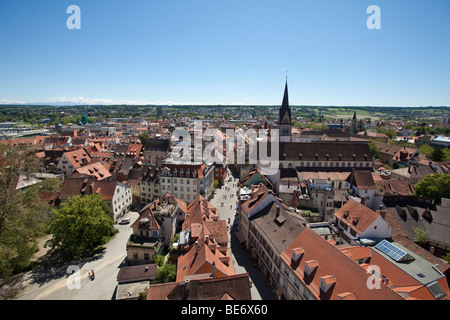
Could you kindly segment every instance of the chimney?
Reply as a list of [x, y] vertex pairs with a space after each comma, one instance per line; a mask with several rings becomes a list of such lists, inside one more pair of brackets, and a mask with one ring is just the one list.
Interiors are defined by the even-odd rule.
[[277, 218], [280, 214], [280, 208], [278, 205], [276, 208], [276, 216]]
[[361, 202], [359, 202], [363, 205], [367, 204], [366, 203], [366, 198], [364, 197], [359, 198], [361, 199]]
[[216, 277], [216, 265], [214, 260], [212, 263], [212, 270], [211, 277], [214, 278]]
[[196, 241], [195, 244], [195, 252], [196, 256], [198, 254], [198, 250], [199, 244], [198, 246], [198, 241]]
[[386, 211], [384, 210], [380, 210], [379, 213], [381, 217], [385, 220]]

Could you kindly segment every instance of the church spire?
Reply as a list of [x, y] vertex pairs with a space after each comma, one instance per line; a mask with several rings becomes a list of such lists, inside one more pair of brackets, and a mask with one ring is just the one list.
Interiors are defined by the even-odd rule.
[[288, 89], [288, 87], [287, 78], [286, 81], [283, 99], [281, 107], [279, 111], [279, 123], [289, 124], [293, 123], [291, 121], [291, 110], [289, 106]]
[[286, 81], [284, 93], [282, 105], [281, 109], [289, 108], [288, 92], [288, 88], [287, 79], [286, 77]]
[[292, 131], [291, 108], [289, 107], [288, 90], [287, 78], [286, 76], [286, 81], [283, 99], [282, 104], [279, 110], [279, 118], [278, 125], [280, 132], [280, 141], [283, 142], [291, 142], [292, 132]]

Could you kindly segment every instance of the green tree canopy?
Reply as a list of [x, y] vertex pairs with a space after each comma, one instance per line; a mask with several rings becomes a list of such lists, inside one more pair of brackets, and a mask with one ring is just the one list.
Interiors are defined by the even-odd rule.
[[415, 185], [415, 194], [421, 196], [433, 199], [436, 203], [440, 203], [442, 198], [450, 198], [450, 175], [446, 174], [435, 174], [433, 175], [426, 175], [425, 178]]
[[150, 140], [150, 136], [149, 133], [145, 132], [144, 132], [139, 135], [139, 139], [144, 146], [146, 142], [149, 138]]
[[36, 158], [30, 149], [19, 147], [13, 147], [6, 145], [0, 145], [0, 278], [7, 278], [26, 269], [31, 264], [31, 258], [37, 249], [36, 242], [36, 238], [44, 234], [45, 226], [45, 218], [44, 207], [38, 195], [38, 191], [32, 188], [22, 192], [16, 189], [19, 176], [22, 173], [27, 175], [36, 170], [37, 166]]
[[430, 156], [433, 161], [438, 161], [436, 162], [443, 161], [444, 159], [444, 155], [445, 157], [443, 150], [439, 148], [435, 148], [432, 152]]
[[109, 241], [110, 238], [117, 232], [113, 225], [113, 214], [99, 194], [93, 194], [88, 196], [76, 196], [60, 206], [59, 210], [53, 211], [49, 226], [50, 231], [53, 235], [53, 239], [49, 240], [49, 244], [53, 250], [58, 250], [65, 258], [73, 258], [81, 256], [84, 254], [90, 254], [97, 249]]
[[419, 243], [424, 244], [428, 241], [429, 237], [427, 232], [424, 228], [420, 227], [416, 227], [418, 228], [414, 228], [414, 241]]
[[426, 144], [422, 144], [424, 145], [420, 146], [419, 151], [422, 154], [426, 154], [430, 155], [434, 150], [434, 148]]
[[381, 156], [378, 148], [373, 142], [370, 142], [369, 145], [371, 155], [377, 159], [380, 159]]

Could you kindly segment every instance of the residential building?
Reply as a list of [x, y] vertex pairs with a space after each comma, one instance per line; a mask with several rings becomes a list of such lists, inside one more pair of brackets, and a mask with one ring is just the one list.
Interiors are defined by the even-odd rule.
[[118, 285], [117, 285], [114, 297], [114, 300], [137, 300], [141, 298], [140, 295], [141, 293], [146, 292], [151, 284], [156, 284], [156, 277], [158, 266], [155, 264], [148, 264], [144, 265], [130, 266], [120, 268], [117, 278]]
[[[291, 300], [393, 300], [414, 299], [437, 300], [446, 299], [449, 294], [448, 286], [443, 275], [430, 264], [398, 244], [383, 240], [373, 247], [347, 246], [337, 246], [332, 242], [326, 240], [309, 228], [305, 228], [281, 255], [282, 263], [282, 274], [280, 285], [283, 294], [282, 298]], [[395, 246], [397, 252], [404, 252], [403, 258], [395, 260], [389, 253], [385, 246]]]
[[250, 255], [254, 259], [266, 278], [268, 282], [274, 289], [276, 294], [280, 296], [280, 288], [278, 285], [280, 281], [281, 265], [280, 254], [286, 250], [290, 243], [304, 230], [304, 226], [296, 219], [292, 215], [286, 207], [278, 205], [274, 200], [256, 212], [249, 218], [248, 247]]
[[415, 157], [419, 155], [419, 153], [418, 149], [406, 147], [404, 146], [395, 154], [391, 163], [392, 166], [396, 163], [401, 166], [408, 166], [410, 161]]
[[334, 212], [334, 191], [331, 185], [330, 180], [326, 179], [312, 179], [310, 178], [303, 183], [301, 188], [295, 192], [295, 207], [304, 209], [308, 208], [318, 212], [321, 218], [321, 221], [325, 221], [329, 220], [332, 216]]
[[432, 175], [436, 173], [432, 166], [412, 166], [408, 167], [397, 169], [391, 171], [391, 180], [407, 180], [412, 187], [419, 182], [427, 175]]
[[132, 204], [132, 196], [130, 187], [116, 181], [106, 181], [102, 180], [100, 181], [96, 180], [91, 176], [76, 173], [69, 177], [66, 178], [62, 186], [55, 205], [59, 205], [61, 203], [66, 201], [70, 198], [80, 195], [81, 196], [88, 195], [96, 193], [102, 196], [102, 198], [113, 212], [115, 222], [126, 213]]
[[106, 180], [111, 178], [111, 174], [105, 167], [101, 162], [94, 162], [84, 166], [80, 167], [74, 170], [78, 173], [80, 174], [90, 176], [94, 178], [99, 181], [102, 180]]
[[246, 187], [250, 187], [253, 185], [258, 185], [259, 183], [263, 183], [267, 188], [275, 192], [276, 192], [276, 186], [272, 182], [260, 169], [256, 169], [256, 170], [251, 171], [248, 175], [240, 180], [241, 184]]
[[114, 215], [114, 220], [116, 221], [126, 213], [130, 208], [132, 203], [132, 199], [131, 188], [126, 185], [116, 181], [105, 181], [93, 181], [91, 185], [92, 193], [96, 193], [101, 195], [103, 199], [111, 209]]
[[260, 184], [252, 187], [251, 193], [250, 197], [239, 205], [239, 231], [236, 233], [240, 243], [244, 243], [248, 251], [250, 249], [249, 236], [249, 232], [250, 218], [260, 210], [264, 208], [271, 203], [275, 203], [280, 206], [284, 206], [281, 199], [277, 197], [274, 193], [267, 188], [264, 184], [260, 183]]
[[377, 147], [380, 154], [380, 161], [386, 164], [392, 165], [394, 158], [403, 148], [403, 146], [393, 145], [387, 143], [383, 143], [374, 141], [375, 146]]
[[64, 174], [64, 177], [68, 177], [77, 169], [88, 164], [91, 160], [91, 158], [87, 151], [83, 148], [77, 150], [65, 152], [62, 155], [56, 167], [56, 173], [60, 173]]
[[357, 244], [356, 240], [363, 238], [390, 238], [392, 234], [392, 229], [389, 224], [385, 220], [383, 215], [368, 208], [364, 205], [353, 200], [349, 199], [347, 203], [338, 210], [335, 214], [335, 226], [343, 232], [342, 237], [349, 243], [353, 245]]
[[161, 168], [163, 160], [169, 157], [170, 149], [170, 140], [164, 139], [151, 138], [146, 140], [144, 144], [144, 149], [143, 154], [145, 163], [149, 164], [152, 166], [156, 166], [157, 168]]
[[144, 165], [143, 170], [143, 175], [139, 185], [140, 194], [140, 198], [142, 203], [149, 203], [153, 201], [163, 193], [161, 193], [160, 174], [161, 170], [157, 167], [153, 166]]
[[151, 207], [155, 207], [156, 203], [152, 203], [141, 209], [139, 218], [130, 226], [133, 230], [133, 234], [131, 235], [127, 244], [127, 261], [129, 265], [149, 264], [153, 262], [157, 254], [162, 254], [164, 247], [162, 235], [161, 221], [155, 216], [154, 210], [150, 209]]
[[350, 185], [349, 191], [350, 195], [357, 196], [361, 202], [370, 208], [374, 208], [374, 204], [378, 204], [381, 199], [381, 196], [376, 199], [375, 188], [375, 184], [372, 173], [371, 171], [363, 170], [353, 170], [347, 179], [347, 181]]
[[161, 193], [169, 192], [178, 198], [189, 203], [193, 201], [197, 196], [202, 195], [207, 199], [211, 196], [214, 189], [214, 165], [201, 162], [193, 162], [175, 161], [172, 159], [165, 159], [163, 162], [163, 167], [160, 174]]
[[217, 209], [201, 196], [200, 196], [187, 207], [186, 218], [180, 236], [179, 243], [182, 254], [178, 257], [177, 266], [177, 282], [182, 281], [188, 276], [210, 273], [212, 277], [224, 277], [236, 274], [228, 245], [228, 234], [226, 221], [221, 220]]

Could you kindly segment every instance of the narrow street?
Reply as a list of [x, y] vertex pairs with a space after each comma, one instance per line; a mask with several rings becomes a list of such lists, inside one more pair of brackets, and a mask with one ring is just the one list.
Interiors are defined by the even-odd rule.
[[[253, 283], [251, 290], [252, 300], [273, 300], [277, 299], [276, 295], [272, 292], [272, 289], [267, 282], [262, 272], [258, 267], [254, 266], [246, 249], [239, 244], [232, 226], [237, 212], [236, 207], [237, 207], [238, 197], [236, 194], [239, 189], [239, 179], [233, 177], [229, 170], [226, 181], [222, 187], [215, 190], [214, 198], [209, 201], [219, 210], [221, 220], [230, 221], [228, 232], [229, 238], [229, 246], [236, 273], [248, 273], [250, 278]], [[229, 180], [231, 176], [231, 182]]]

